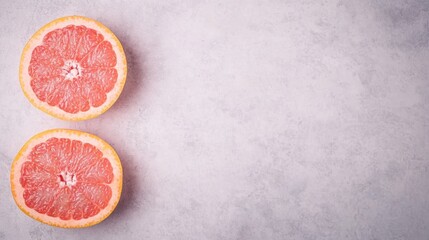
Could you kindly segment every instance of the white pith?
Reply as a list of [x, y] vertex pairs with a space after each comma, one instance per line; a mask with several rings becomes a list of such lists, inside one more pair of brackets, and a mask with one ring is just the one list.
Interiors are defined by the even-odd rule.
[[70, 188], [76, 185], [77, 181], [77, 178], [75, 174], [66, 170], [65, 171], [61, 171], [59, 175], [58, 173], [58, 178], [59, 186], [62, 187], [68, 187]]
[[67, 80], [72, 80], [80, 76], [82, 76], [82, 68], [78, 62], [74, 60], [66, 60], [63, 67], [62, 68], [62, 74], [65, 78]]

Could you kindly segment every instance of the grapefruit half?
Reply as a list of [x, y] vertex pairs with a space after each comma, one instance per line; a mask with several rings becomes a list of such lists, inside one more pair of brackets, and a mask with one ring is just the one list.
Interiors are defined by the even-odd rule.
[[95, 135], [74, 130], [62, 129], [54, 129], [37, 134], [26, 143], [19, 152], [12, 163], [10, 180], [13, 198], [20, 209], [29, 216], [41, 222], [54, 226], [66, 228], [76, 228], [92, 226], [102, 221], [112, 213], [120, 198], [122, 187], [122, 167], [119, 157], [110, 145]]
[[24, 48], [20, 63], [19, 75], [21, 87], [25, 95], [35, 107], [57, 118], [75, 121], [93, 118], [108, 110], [118, 98], [125, 84], [127, 71], [127, 66], [125, 54], [121, 44], [115, 35], [106, 27], [99, 22], [89, 18], [80, 16], [70, 16], [57, 19], [44, 26], [33, 35]]

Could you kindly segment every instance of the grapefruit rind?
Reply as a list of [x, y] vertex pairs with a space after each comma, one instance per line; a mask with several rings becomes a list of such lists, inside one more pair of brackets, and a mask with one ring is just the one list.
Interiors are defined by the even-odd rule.
[[[106, 142], [97, 136], [84, 132], [75, 130], [63, 129], [52, 129], [40, 133], [34, 136], [24, 144], [12, 163], [10, 179], [12, 194], [16, 204], [26, 215], [38, 221], [52, 226], [66, 228], [78, 228], [89, 227], [97, 224], [104, 220], [113, 212], [117, 205], [121, 196], [123, 175], [122, 165], [118, 156], [114, 149]], [[99, 213], [89, 218], [77, 220], [63, 220], [58, 217], [51, 217], [45, 214], [42, 214], [26, 206], [23, 196], [24, 189], [19, 182], [21, 166], [27, 160], [26, 157], [31, 151], [34, 146], [49, 139], [52, 137], [74, 139], [89, 143], [98, 148], [109, 161], [112, 164], [114, 177], [113, 181], [109, 185], [112, 190], [112, 196], [106, 208], [102, 209]]]
[[[63, 120], [78, 121], [94, 118], [100, 115], [109, 109], [116, 101], [119, 97], [122, 91], [126, 81], [127, 71], [127, 65], [125, 53], [120, 42], [113, 32], [101, 23], [93, 19], [81, 16], [67, 16], [55, 20], [47, 24], [37, 31], [30, 39], [25, 46], [21, 56], [19, 71], [20, 84], [25, 96], [33, 106], [52, 116]], [[76, 25], [82, 25], [95, 30], [103, 35], [105, 40], [109, 41], [111, 43], [117, 58], [117, 64], [115, 68], [118, 72], [118, 78], [113, 90], [108, 93], [106, 101], [99, 107], [91, 107], [91, 109], [85, 112], [69, 113], [62, 110], [55, 106], [51, 106], [47, 103], [39, 100], [30, 86], [30, 82], [31, 78], [28, 72], [28, 68], [34, 48], [42, 44], [44, 36], [51, 31], [60, 28], [66, 27], [71, 24]]]

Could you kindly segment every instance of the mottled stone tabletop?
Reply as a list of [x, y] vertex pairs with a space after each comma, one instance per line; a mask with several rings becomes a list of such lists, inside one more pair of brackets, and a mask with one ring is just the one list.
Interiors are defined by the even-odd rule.
[[[429, 0], [298, 0], [200, 1], [194, 0], [172, 1], [145, 0], [123, 1], [2, 1], [0, 17], [0, 105], [0, 239], [83, 239], [307, 239], [390, 239], [423, 240], [429, 238]], [[124, 186], [122, 198], [115, 212], [104, 222], [86, 229], [60, 229], [41, 224], [24, 215], [16, 206], [10, 193], [9, 174], [11, 161], [25, 141], [38, 132], [59, 127], [77, 129], [96, 134], [111, 143], [121, 157], [124, 169]], [[67, 15], [84, 15], [101, 21], [115, 33], [123, 44], [129, 62], [129, 77], [121, 97], [111, 109], [97, 119], [81, 122], [68, 122], [55, 119], [32, 107], [21, 91], [18, 80], [18, 69], [21, 51], [33, 32], [51, 20]]]

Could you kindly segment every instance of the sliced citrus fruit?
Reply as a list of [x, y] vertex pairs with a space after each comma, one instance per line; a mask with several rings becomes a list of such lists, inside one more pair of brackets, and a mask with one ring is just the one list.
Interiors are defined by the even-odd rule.
[[97, 136], [75, 130], [59, 129], [53, 129], [38, 134], [33, 137], [25, 144], [17, 155], [12, 164], [10, 177], [12, 194], [17, 205], [27, 215], [41, 222], [54, 226], [68, 228], [88, 227], [98, 223], [105, 219], [112, 213], [120, 198], [122, 187], [122, 169], [119, 157], [111, 146]]
[[25, 95], [34, 106], [55, 117], [66, 120], [83, 120], [95, 117], [108, 110], [118, 98], [124, 86], [126, 79], [127, 67], [125, 54], [119, 40], [107, 27], [92, 19], [80, 16], [70, 16], [57, 19], [44, 26], [33, 35], [24, 48], [21, 58], [19, 74], [21, 87]]

